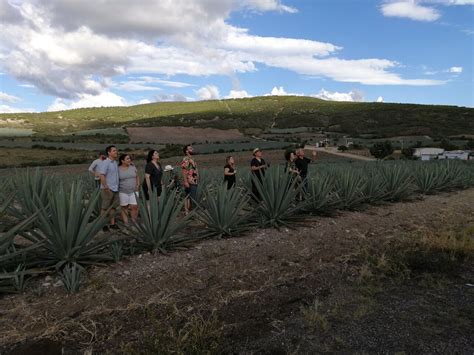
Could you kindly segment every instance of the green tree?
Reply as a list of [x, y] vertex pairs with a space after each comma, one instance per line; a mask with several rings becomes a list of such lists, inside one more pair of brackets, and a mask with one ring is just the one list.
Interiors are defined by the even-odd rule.
[[373, 145], [370, 149], [370, 153], [376, 158], [379, 159], [383, 159], [392, 154], [394, 150], [390, 142], [388, 141], [384, 141], [386, 142], [378, 142]]

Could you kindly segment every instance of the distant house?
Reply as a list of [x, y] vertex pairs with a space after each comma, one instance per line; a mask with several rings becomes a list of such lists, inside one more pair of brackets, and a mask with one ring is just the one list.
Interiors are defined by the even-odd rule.
[[469, 160], [471, 151], [455, 150], [453, 151], [446, 151], [439, 156], [439, 159], [452, 159], [465, 160]]
[[416, 148], [413, 154], [413, 156], [417, 157], [421, 160], [423, 161], [427, 161], [437, 159], [444, 153], [444, 149], [438, 148]]

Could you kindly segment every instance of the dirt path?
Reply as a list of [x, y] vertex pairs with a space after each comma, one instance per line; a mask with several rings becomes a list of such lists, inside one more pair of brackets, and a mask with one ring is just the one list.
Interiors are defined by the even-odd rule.
[[[330, 351], [349, 352], [397, 352], [420, 353], [446, 350], [459, 353], [473, 353], [472, 324], [474, 291], [464, 285], [473, 281], [474, 273], [470, 268], [446, 287], [427, 294], [422, 285], [416, 284], [410, 289], [396, 288], [392, 292], [374, 299], [352, 293], [347, 286], [353, 274], [349, 256], [369, 246], [381, 245], [400, 235], [424, 231], [439, 231], [447, 226], [474, 225], [474, 189], [431, 196], [411, 202], [372, 207], [363, 212], [344, 212], [332, 217], [308, 217], [297, 229], [256, 230], [239, 238], [205, 241], [186, 251], [177, 251], [166, 256], [145, 254], [90, 271], [85, 286], [79, 294], [67, 295], [62, 288], [42, 287], [43, 280], [24, 294], [3, 297], [0, 301], [0, 353], [18, 343], [17, 353], [26, 353], [44, 346], [50, 354], [88, 349], [117, 353], [130, 346], [137, 351], [145, 340], [157, 333], [156, 322], [149, 317], [164, 317], [170, 306], [177, 305], [186, 319], [196, 312], [206, 315], [213, 314], [223, 323], [224, 353], [306, 353]], [[427, 314], [417, 310], [426, 306], [437, 303], [444, 313], [465, 315], [462, 322], [445, 324], [440, 317], [435, 326], [437, 334], [426, 331]], [[325, 323], [317, 318], [322, 330], [308, 329], [301, 307], [310, 307], [315, 300], [322, 300]], [[377, 308], [376, 301], [387, 306], [381, 309]]]
[[337, 148], [333, 147], [329, 147], [325, 148], [319, 148], [315, 149], [319, 152], [322, 152], [333, 155], [341, 157], [349, 158], [357, 160], [371, 161], [375, 161], [376, 159], [374, 158], [360, 155], [343, 152], [338, 151]]

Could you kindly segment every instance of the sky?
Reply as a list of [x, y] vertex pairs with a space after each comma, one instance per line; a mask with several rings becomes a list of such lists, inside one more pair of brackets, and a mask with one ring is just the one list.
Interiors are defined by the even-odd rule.
[[249, 97], [267, 95], [302, 95], [337, 101], [383, 102], [452, 105], [474, 107], [474, 0], [140, 0], [0, 0], [0, 113], [57, 111], [85, 107], [108, 106], [124, 106], [163, 101], [190, 101]]

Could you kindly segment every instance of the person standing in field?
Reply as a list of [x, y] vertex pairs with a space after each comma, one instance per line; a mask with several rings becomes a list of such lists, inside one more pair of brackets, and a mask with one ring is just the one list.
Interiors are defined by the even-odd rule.
[[128, 210], [130, 211], [130, 215], [132, 222], [136, 222], [138, 214], [138, 205], [137, 203], [138, 191], [140, 187], [140, 182], [136, 167], [132, 164], [132, 160], [129, 154], [122, 154], [119, 159], [119, 197], [121, 209], [121, 217], [125, 225], [128, 224]]
[[307, 179], [308, 173], [308, 166], [310, 163], [315, 161], [317, 156], [315, 150], [312, 151], [312, 159], [305, 157], [305, 153], [303, 148], [298, 148], [296, 151], [296, 155], [297, 159], [295, 160], [295, 164], [296, 168], [299, 172], [300, 177], [303, 182], [303, 192], [306, 193], [308, 189], [308, 183]]
[[285, 158], [286, 162], [285, 167], [285, 171], [289, 173], [295, 180], [299, 177], [300, 173], [296, 166], [296, 162], [297, 156], [296, 156], [294, 151], [288, 149], [285, 153]]
[[197, 194], [198, 180], [198, 171], [196, 163], [192, 157], [193, 149], [191, 145], [187, 145], [183, 147], [183, 152], [184, 156], [181, 165], [183, 179], [183, 183], [185, 192], [185, 212], [187, 215], [193, 206], [193, 201], [196, 201]]
[[178, 174], [174, 171], [174, 167], [170, 165], [166, 165], [164, 169], [164, 183], [167, 190], [180, 190], [180, 183]]
[[159, 198], [162, 192], [162, 182], [163, 170], [160, 162], [159, 161], [160, 157], [158, 151], [154, 150], [150, 150], [147, 155], [145, 170], [145, 175], [143, 183], [143, 189], [146, 201], [150, 200], [150, 193], [154, 192]]
[[98, 169], [101, 185], [101, 216], [108, 212], [109, 220], [109, 227], [104, 226], [103, 230], [108, 232], [109, 229], [119, 229], [115, 222], [115, 211], [119, 204], [119, 177], [117, 160], [118, 152], [117, 148], [112, 145], [106, 148], [107, 159], [98, 165]]
[[106, 158], [104, 152], [100, 151], [98, 154], [98, 158], [93, 161], [89, 167], [88, 170], [94, 177], [97, 188], [100, 188], [100, 176], [98, 167]]
[[235, 186], [236, 184], [236, 174], [237, 170], [235, 168], [235, 162], [233, 157], [229, 155], [226, 159], [226, 164], [224, 167], [224, 183], [227, 183], [227, 188], [228, 190]]
[[[258, 148], [253, 149], [253, 154], [254, 158], [251, 161], [250, 166], [251, 164], [251, 172], [262, 185], [263, 179], [267, 165], [265, 161], [262, 156], [263, 156], [262, 151]], [[261, 197], [257, 187], [254, 179], [252, 179], [252, 197], [255, 202], [259, 202], [261, 199]]]

